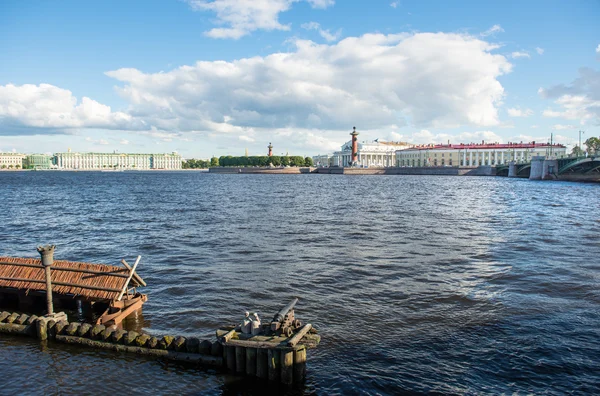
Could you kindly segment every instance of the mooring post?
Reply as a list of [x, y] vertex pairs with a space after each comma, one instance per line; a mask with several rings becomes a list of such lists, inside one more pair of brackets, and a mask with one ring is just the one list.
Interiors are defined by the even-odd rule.
[[37, 249], [41, 256], [42, 265], [44, 266], [45, 270], [45, 274], [47, 297], [47, 316], [53, 315], [52, 291], [51, 276], [51, 267], [54, 262], [53, 258], [53, 254], [56, 247], [55, 245], [48, 245], [44, 246], [39, 246]]

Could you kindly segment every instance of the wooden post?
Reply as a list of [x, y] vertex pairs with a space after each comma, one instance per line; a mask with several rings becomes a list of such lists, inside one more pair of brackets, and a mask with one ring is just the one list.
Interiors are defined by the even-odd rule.
[[53, 315], [52, 294], [51, 271], [51, 267], [54, 261], [53, 259], [53, 255], [56, 245], [47, 245], [45, 246], [39, 246], [37, 249], [41, 256], [42, 265], [44, 266], [45, 270], [46, 291], [47, 307], [47, 315]]
[[[142, 286], [147, 286], [145, 281], [136, 273], [134, 272], [133, 278], [135, 278], [138, 283]], [[122, 258], [121, 262], [130, 272], [132, 269], [132, 267], [123, 259]]]
[[257, 372], [257, 349], [255, 348], [245, 348], [246, 350], [246, 374], [250, 376], [256, 376]]
[[235, 346], [236, 372], [239, 373], [244, 373], [246, 369], [246, 357], [245, 348], [243, 347], [237, 346], [236, 348]]
[[225, 346], [227, 356], [226, 361], [227, 367], [230, 372], [235, 372], [236, 366], [236, 360], [235, 347], [231, 346]]
[[130, 281], [134, 274], [138, 264], [141, 259], [141, 256], [138, 256], [132, 268], [128, 277], [120, 294], [117, 300], [120, 301], [121, 301], [122, 298], [127, 289], [127, 287]]
[[268, 377], [270, 381], [275, 381], [275, 382], [279, 381], [280, 375], [280, 365], [281, 359], [280, 361], [281, 356], [280, 351], [275, 349], [268, 349]]
[[305, 380], [306, 374], [306, 348], [302, 347], [301, 349], [294, 351], [294, 382], [299, 383]]
[[269, 365], [268, 356], [268, 350], [261, 348], [257, 350], [257, 370], [256, 374], [258, 378], [267, 379], [268, 377], [268, 369]]
[[288, 346], [293, 347], [302, 339], [302, 337], [308, 333], [312, 327], [312, 325], [310, 324], [306, 324], [287, 342]]
[[281, 382], [288, 385], [293, 383], [293, 368], [294, 354], [293, 350], [281, 350]]

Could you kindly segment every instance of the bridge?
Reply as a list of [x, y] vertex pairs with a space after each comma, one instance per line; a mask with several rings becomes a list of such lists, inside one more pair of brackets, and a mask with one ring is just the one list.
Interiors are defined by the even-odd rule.
[[[567, 157], [557, 159], [558, 167], [557, 176], [570, 174], [587, 175], [595, 173], [600, 173], [600, 155], [586, 157], [582, 156], [578, 157]], [[516, 163], [516, 177], [528, 178], [530, 176], [531, 166], [531, 162], [524, 162], [522, 163]], [[496, 176], [508, 176], [509, 170], [509, 165], [506, 164], [496, 166]]]

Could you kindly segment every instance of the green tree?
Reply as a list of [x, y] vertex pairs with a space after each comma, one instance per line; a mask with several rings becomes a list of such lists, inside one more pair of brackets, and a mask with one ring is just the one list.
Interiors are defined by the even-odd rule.
[[280, 166], [281, 164], [281, 157], [277, 156], [272, 156], [269, 158], [269, 162], [274, 166]]
[[571, 154], [572, 156], [576, 156], [579, 157], [584, 155], [584, 151], [577, 145], [572, 149]]
[[600, 153], [600, 139], [597, 137], [591, 137], [585, 141], [585, 145], [587, 146], [587, 151], [589, 155], [597, 154]]
[[304, 166], [308, 167], [312, 167], [314, 165], [313, 162], [312, 158], [310, 157], [305, 157], [304, 160]]
[[280, 157], [280, 162], [282, 166], [288, 166], [290, 164], [289, 157], [287, 156], [284, 156]]
[[218, 167], [219, 165], [219, 158], [215, 157], [212, 157], [210, 161], [210, 167]]

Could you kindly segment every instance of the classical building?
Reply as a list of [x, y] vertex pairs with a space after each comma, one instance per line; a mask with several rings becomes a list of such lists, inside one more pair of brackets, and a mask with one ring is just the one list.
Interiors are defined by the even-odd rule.
[[142, 154], [120, 153], [79, 153], [70, 151], [65, 153], [54, 153], [53, 162], [58, 169], [72, 169], [83, 170], [106, 169], [120, 169], [141, 170], [160, 169], [173, 170], [182, 169], [182, 156], [176, 153], [168, 154]]
[[314, 166], [319, 167], [327, 167], [332, 165], [332, 162], [333, 156], [328, 154], [323, 154], [325, 155], [321, 155], [313, 156], [312, 158]]
[[396, 166], [401, 167], [444, 166], [473, 166], [506, 164], [512, 161], [519, 163], [529, 162], [532, 156], [542, 156], [560, 158], [567, 155], [565, 146], [560, 144], [540, 143], [533, 142], [527, 143], [510, 143], [506, 144], [481, 142], [481, 144], [458, 144], [420, 145], [407, 149], [395, 151]]
[[45, 154], [31, 154], [26, 156], [23, 162], [23, 167], [26, 169], [52, 169], [52, 156]]
[[19, 169], [23, 167], [23, 161], [25, 157], [25, 154], [16, 153], [10, 152], [0, 152], [0, 169]]
[[403, 142], [369, 141], [357, 142], [357, 147], [356, 158], [353, 164], [352, 159], [352, 139], [341, 146], [341, 150], [334, 153], [330, 161], [331, 165], [336, 166], [380, 167], [392, 167], [396, 164], [395, 153], [413, 147], [409, 143]]

